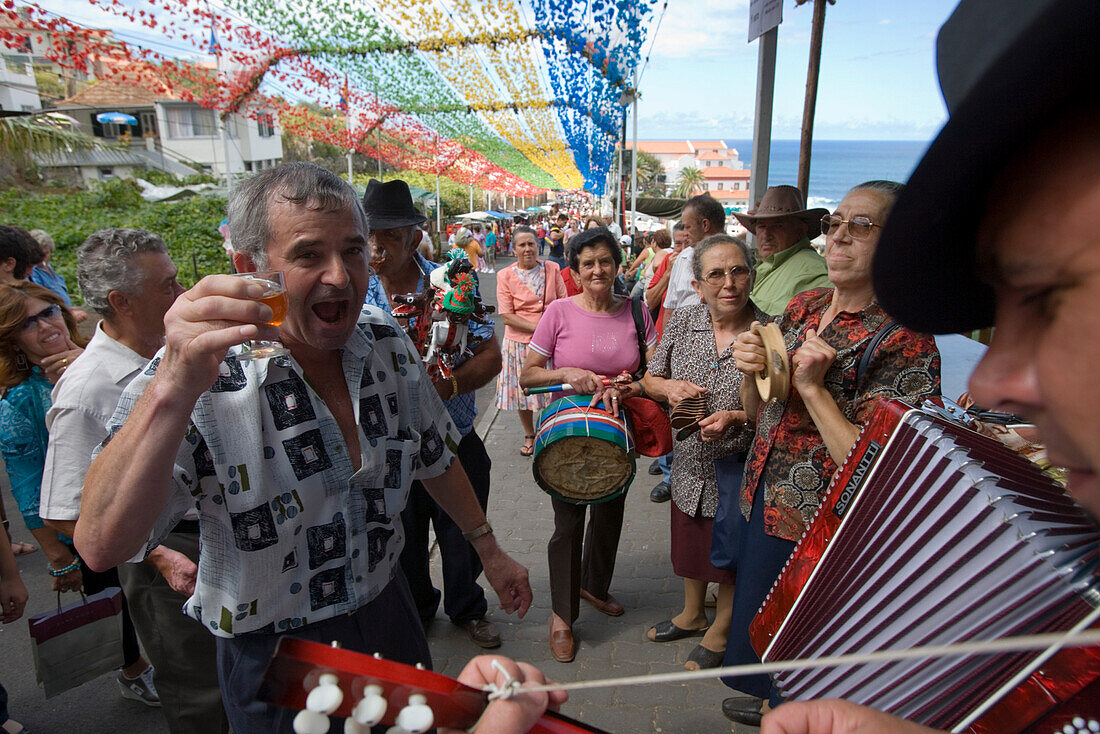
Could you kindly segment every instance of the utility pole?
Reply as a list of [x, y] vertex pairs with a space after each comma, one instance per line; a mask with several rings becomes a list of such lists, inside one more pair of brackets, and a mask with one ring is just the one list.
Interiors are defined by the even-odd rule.
[[758, 57], [757, 90], [751, 163], [751, 172], [748, 208], [751, 211], [762, 198], [768, 183], [770, 150], [778, 28], [774, 27], [759, 36]]
[[798, 173], [797, 178], [797, 186], [802, 193], [804, 201], [808, 201], [813, 131], [820, 65], [821, 50], [827, 0], [813, 0], [814, 5], [803, 119]]

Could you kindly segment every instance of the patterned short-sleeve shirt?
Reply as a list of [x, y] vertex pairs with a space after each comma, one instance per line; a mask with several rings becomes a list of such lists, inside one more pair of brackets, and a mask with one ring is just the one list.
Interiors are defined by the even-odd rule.
[[[342, 351], [342, 363], [361, 442], [362, 466], [355, 472], [339, 425], [291, 357], [240, 362], [230, 356], [223, 362], [217, 382], [198, 399], [173, 469], [173, 486], [169, 503], [153, 530], [144, 553], [154, 548], [192, 504], [199, 511], [201, 550], [195, 593], [185, 604], [185, 611], [219, 637], [255, 631], [282, 632], [351, 611], [374, 599], [390, 581], [405, 540], [400, 518], [412, 481], [439, 475], [452, 463], [459, 436], [411, 344], [390, 314], [368, 307]], [[155, 372], [158, 358], [126, 388], [109, 427], [112, 434], [122, 425]]]
[[[762, 404], [757, 420], [757, 432], [746, 467], [740, 505], [745, 518], [750, 517], [756, 489], [763, 475], [765, 531], [768, 535], [794, 541], [799, 538], [812, 519], [837, 467], [800, 395], [792, 385], [787, 401]], [[819, 334], [838, 354], [824, 377], [824, 385], [848, 421], [860, 425], [867, 419], [878, 397], [898, 398], [915, 404], [940, 393], [940, 356], [933, 337], [899, 327], [879, 344], [861, 382], [857, 382], [858, 365], [873, 336], [891, 319], [875, 301], [857, 313], [842, 312]], [[822, 315], [831, 303], [833, 288], [819, 288], [793, 297], [780, 322], [789, 356], [803, 345], [807, 328], [818, 330]]]
[[[677, 308], [666, 325], [647, 370], [655, 376], [676, 380], [689, 381], [705, 389], [706, 411], [708, 415], [720, 410], [740, 410], [742, 406], [739, 392], [743, 374], [735, 367], [732, 343], [720, 355], [716, 351], [713, 326], [709, 309], [704, 303]], [[670, 478], [672, 498], [680, 510], [690, 516], [715, 517], [719, 496], [714, 460], [735, 453], [744, 453], [752, 443], [754, 433], [751, 427], [739, 426], [731, 428], [720, 440], [703, 442], [697, 432], [683, 440], [674, 440], [675, 457]], [[767, 322], [772, 318], [750, 302], [754, 321]]]

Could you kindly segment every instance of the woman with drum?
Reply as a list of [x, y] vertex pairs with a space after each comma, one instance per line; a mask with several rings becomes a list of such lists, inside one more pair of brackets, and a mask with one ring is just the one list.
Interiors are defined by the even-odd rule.
[[[748, 414], [756, 418], [757, 428], [741, 487], [737, 534], [737, 578], [725, 666], [760, 661], [749, 640], [749, 625], [798, 540], [810, 524], [833, 474], [853, 445], [877, 397], [896, 398], [917, 404], [940, 392], [940, 356], [933, 338], [900, 326], [878, 305], [872, 284], [871, 263], [884, 224], [902, 185], [887, 181], [869, 181], [850, 190], [835, 211], [821, 219], [821, 230], [826, 236], [826, 257], [829, 279], [836, 287], [810, 290], [792, 298], [779, 322], [790, 363], [790, 388], [788, 397], [763, 403], [753, 378], [744, 380], [739, 391]], [[729, 686], [750, 696], [725, 699], [722, 708], [728, 719], [757, 726], [774, 692], [767, 674], [724, 679]], [[737, 367], [752, 378], [765, 370], [769, 354], [760, 335], [751, 330], [739, 334], [733, 349]]]
[[557, 263], [537, 260], [537, 239], [535, 231], [526, 225], [514, 229], [514, 247], [518, 262], [500, 271], [497, 277], [497, 307], [505, 326], [503, 342], [503, 367], [497, 382], [496, 400], [498, 409], [517, 410], [525, 435], [520, 451], [523, 456], [532, 456], [535, 436], [533, 411], [543, 409], [549, 401], [545, 394], [525, 396], [519, 384], [520, 374], [529, 342], [548, 304], [567, 295]]
[[[675, 409], [698, 400], [699, 430], [683, 437], [674, 429], [674, 457], [671, 474], [671, 555], [674, 572], [684, 579], [684, 605], [679, 614], [650, 628], [646, 636], [659, 643], [699, 636], [703, 638], [690, 654], [686, 666], [690, 670], [720, 666], [727, 641], [736, 573], [711, 564], [711, 541], [715, 515], [720, 500], [715, 460], [736, 464], [731, 468], [723, 467], [723, 477], [731, 470], [739, 477], [754, 433], [738, 394], [743, 375], [733, 362], [734, 340], [754, 322], [766, 322], [771, 318], [750, 301], [754, 260], [744, 240], [721, 234], [709, 236], [695, 246], [692, 260], [693, 286], [703, 303], [676, 309], [665, 328], [649, 366], [644, 385], [653, 398], [666, 401]], [[718, 602], [714, 622], [708, 626], [704, 605], [708, 583], [718, 583]], [[726, 499], [736, 502], [736, 492]]]
[[[621, 256], [618, 244], [608, 228], [596, 227], [577, 234], [570, 242], [569, 267], [581, 286], [580, 294], [552, 302], [537, 326], [519, 379], [523, 388], [568, 383], [572, 392], [592, 396], [591, 405], [602, 402], [613, 416], [618, 416], [622, 399], [643, 395], [643, 389], [637, 381], [605, 385], [602, 378], [614, 378], [624, 372], [634, 375], [644, 363], [644, 352], [657, 344], [652, 320], [645, 309], [636, 309], [643, 328], [639, 330], [631, 302], [612, 291]], [[551, 495], [556, 527], [547, 547], [553, 612], [550, 621], [550, 649], [555, 659], [569, 663], [576, 656], [572, 625], [579, 613], [579, 597], [583, 597], [604, 615], [619, 616], [625, 611], [609, 592], [623, 519], [626, 487], [611, 499], [599, 499], [590, 504], [570, 502]], [[644, 348], [640, 348], [639, 331], [644, 333]], [[585, 520], [590, 508], [590, 518], [585, 529]]]

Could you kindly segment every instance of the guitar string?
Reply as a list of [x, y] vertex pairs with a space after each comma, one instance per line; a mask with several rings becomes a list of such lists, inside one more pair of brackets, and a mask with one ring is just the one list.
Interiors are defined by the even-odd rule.
[[[491, 684], [482, 688], [490, 694], [489, 699], [510, 697], [516, 693], [583, 690], [610, 687], [667, 683], [677, 683], [723, 677], [771, 673], [826, 667], [906, 660], [934, 657], [967, 656], [971, 655], [1034, 650], [1044, 650], [1047, 657], [1062, 649], [1100, 645], [1100, 630], [1072, 630], [1068, 633], [1052, 633], [1007, 637], [995, 640], [920, 647], [903, 650], [887, 650], [868, 653], [839, 655], [808, 659], [779, 661], [739, 665], [694, 671], [674, 672], [572, 682], [558, 682], [528, 686], [499, 688]], [[1087, 627], [1100, 616], [1100, 608], [1096, 608], [1079, 626]]]

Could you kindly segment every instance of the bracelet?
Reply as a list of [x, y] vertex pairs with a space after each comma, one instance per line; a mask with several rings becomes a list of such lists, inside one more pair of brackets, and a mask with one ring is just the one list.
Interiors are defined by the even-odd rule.
[[469, 531], [465, 531], [462, 533], [463, 537], [468, 543], [480, 537], [493, 533], [493, 528], [487, 520], [483, 524]]
[[641, 381], [635, 381], [639, 389], [639, 397], [643, 398], [647, 397], [647, 393]]
[[455, 398], [459, 393], [459, 388], [457, 379], [452, 372], [449, 378], [451, 383], [452, 389], [452, 394], [449, 399]]
[[71, 564], [62, 569], [56, 569], [47, 562], [47, 569], [50, 575], [54, 577], [61, 577], [78, 570], [81, 568], [81, 563], [80, 558], [74, 556], [74, 559]]

